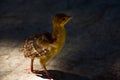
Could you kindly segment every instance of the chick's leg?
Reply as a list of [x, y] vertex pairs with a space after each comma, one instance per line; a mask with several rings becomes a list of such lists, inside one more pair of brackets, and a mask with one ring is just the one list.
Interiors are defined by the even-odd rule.
[[41, 64], [44, 69], [44, 71], [47, 77], [51, 79], [52, 78], [48, 71], [46, 67], [46, 65], [41, 63]]
[[34, 59], [31, 59], [31, 64], [30, 68], [31, 72], [34, 72], [33, 67]]
[[35, 58], [31, 59], [31, 68], [30, 68], [32, 73], [39, 74], [39, 71], [38, 70], [34, 70], [33, 63], [34, 65], [34, 59]]

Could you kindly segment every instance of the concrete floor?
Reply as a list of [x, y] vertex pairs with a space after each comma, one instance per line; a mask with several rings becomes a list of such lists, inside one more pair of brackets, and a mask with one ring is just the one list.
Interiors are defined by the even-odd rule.
[[[0, 3], [0, 35], [1, 33], [0, 40], [0, 80], [48, 80], [45, 76], [40, 74], [40, 75], [31, 74], [29, 70], [24, 70], [30, 66], [30, 60], [25, 58], [24, 59], [23, 53], [19, 51], [27, 37], [33, 34], [37, 34], [41, 32], [51, 31], [51, 20], [53, 16], [57, 13], [65, 13], [73, 16], [73, 19], [65, 26], [67, 31], [67, 37], [65, 45], [61, 52], [55, 57], [48, 62], [47, 67], [49, 71], [56, 78], [53, 80], [120, 80], [120, 24], [120, 1], [118, 0], [62, 0], [19, 0], [15, 1], [11, 0], [1, 0]], [[39, 60], [36, 60], [34, 65], [36, 69], [43, 71], [38, 61]]]

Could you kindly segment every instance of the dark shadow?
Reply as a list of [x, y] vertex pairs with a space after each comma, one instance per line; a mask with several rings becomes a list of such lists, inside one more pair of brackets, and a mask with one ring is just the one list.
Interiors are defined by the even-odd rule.
[[92, 80], [120, 80], [117, 73], [115, 73], [112, 71], [108, 71], [104, 72], [98, 75], [94, 76], [93, 76]]
[[[74, 74], [60, 71], [56, 70], [49, 70], [49, 73], [53, 76], [51, 77], [55, 80], [91, 80], [87, 77], [86, 77]], [[40, 71], [40, 74], [42, 74], [42, 76], [38, 74], [37, 75], [37, 76], [48, 79], [49, 78], [45, 75], [44, 71]]]

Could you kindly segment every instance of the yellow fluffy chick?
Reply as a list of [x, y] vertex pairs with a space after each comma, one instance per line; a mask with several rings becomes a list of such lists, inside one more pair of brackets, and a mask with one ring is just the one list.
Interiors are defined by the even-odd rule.
[[50, 79], [51, 77], [46, 68], [46, 62], [57, 54], [59, 53], [63, 46], [65, 41], [66, 35], [66, 31], [64, 27], [65, 25], [72, 17], [62, 13], [58, 14], [56, 14], [53, 18], [52, 22], [53, 26], [52, 25], [53, 29], [52, 33], [42, 33], [38, 35], [32, 36], [26, 39], [23, 50], [25, 58], [26, 57], [32, 58], [31, 59], [31, 72], [36, 73], [39, 71], [33, 69], [33, 63], [35, 58], [38, 58], [42, 67], [43, 67], [46, 74]]

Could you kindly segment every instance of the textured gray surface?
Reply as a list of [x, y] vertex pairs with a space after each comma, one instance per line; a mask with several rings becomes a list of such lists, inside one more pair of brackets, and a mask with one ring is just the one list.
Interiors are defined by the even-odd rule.
[[[1, 0], [0, 3], [0, 58], [0, 80], [38, 80], [38, 79], [42, 80], [42, 78], [29, 73], [29, 71], [23, 70], [30, 65], [29, 59], [25, 59], [22, 54], [23, 53], [18, 51], [22, 46], [24, 41], [28, 36], [33, 34], [37, 34], [41, 32], [51, 31], [51, 19], [54, 14], [61, 12], [68, 14], [73, 16], [73, 18], [66, 26], [67, 34], [67, 38], [66, 43], [63, 49], [60, 53], [59, 55], [58, 55], [50, 61], [49, 62], [47, 66], [51, 73], [57, 77], [61, 80], [61, 76], [63, 80], [87, 80], [87, 78], [89, 78], [95, 80], [120, 80], [120, 1], [118, 0], [63, 0], [16, 0], [18, 1], [10, 0]], [[39, 65], [39, 64], [36, 59], [35, 67], [40, 70], [42, 70], [42, 69]]]

